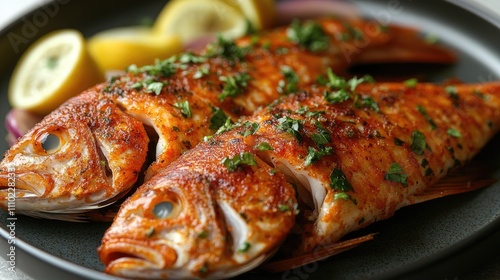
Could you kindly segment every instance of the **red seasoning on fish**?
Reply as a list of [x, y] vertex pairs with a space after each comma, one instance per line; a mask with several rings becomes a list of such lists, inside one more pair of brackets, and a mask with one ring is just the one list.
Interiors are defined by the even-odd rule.
[[[349, 66], [366, 63], [393, 62], [417, 62], [452, 63], [455, 59], [452, 53], [436, 45], [426, 43], [415, 30], [394, 26], [382, 26], [373, 21], [353, 20], [324, 19], [316, 21], [294, 22], [290, 25], [233, 41], [220, 38], [202, 53], [187, 53], [146, 66], [130, 66], [126, 74], [99, 85], [68, 101], [48, 116], [7, 151], [0, 165], [0, 204], [7, 210], [9, 170], [15, 170], [17, 178], [16, 213], [40, 217], [74, 221], [88, 219], [88, 212], [108, 205], [126, 194], [138, 180], [148, 179], [225, 124], [228, 117], [234, 120], [241, 116], [249, 115], [261, 106], [265, 106], [281, 96], [293, 93], [312, 84], [330, 67], [336, 74], [343, 74]], [[154, 160], [148, 161], [146, 155], [147, 145]], [[142, 166], [149, 166], [147, 174], [143, 177]]]
[[[235, 124], [227, 124], [222, 132], [193, 148], [154, 176], [123, 204], [115, 220], [103, 238], [99, 253], [108, 273], [131, 278], [226, 278], [249, 270], [264, 261], [289, 238], [283, 246], [289, 249], [291, 259], [335, 243], [346, 234], [391, 216], [401, 207], [450, 194], [473, 190], [472, 186], [451, 188], [446, 191], [433, 190], [434, 184], [451, 170], [469, 161], [500, 128], [500, 83], [443, 86], [413, 82], [401, 83], [375, 83], [368, 77], [345, 80], [328, 71], [323, 84], [310, 87], [296, 94], [285, 97]], [[169, 211], [159, 211], [167, 206]]]

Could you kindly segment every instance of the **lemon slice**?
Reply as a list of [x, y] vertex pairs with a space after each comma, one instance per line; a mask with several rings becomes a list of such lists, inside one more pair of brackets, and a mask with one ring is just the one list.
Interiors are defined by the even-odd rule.
[[39, 39], [27, 49], [16, 66], [10, 81], [8, 94], [11, 107], [23, 109], [42, 115], [47, 114], [56, 108], [69, 98], [78, 94], [82, 91], [104, 80], [104, 76], [88, 53], [84, 37], [78, 30], [65, 29], [52, 32]]
[[276, 15], [276, 9], [274, 0], [232, 0], [237, 3], [243, 13], [256, 30], [260, 30], [271, 27], [273, 26]]
[[154, 63], [155, 59], [165, 59], [183, 50], [180, 38], [176, 35], [166, 36], [158, 36], [152, 33], [151, 28], [139, 27], [126, 27], [109, 29], [96, 34], [88, 39], [88, 46], [92, 55], [100, 67], [103, 71], [118, 70], [125, 70], [128, 65], [135, 64], [140, 66]]
[[247, 30], [247, 22], [245, 16], [235, 1], [211, 0], [175, 0], [169, 2], [160, 13], [155, 23], [153, 28], [156, 33], [160, 35], [166, 35], [177, 34], [181, 37], [183, 42], [187, 42], [205, 35], [210, 34], [222, 33], [226, 38], [235, 38], [245, 34]]

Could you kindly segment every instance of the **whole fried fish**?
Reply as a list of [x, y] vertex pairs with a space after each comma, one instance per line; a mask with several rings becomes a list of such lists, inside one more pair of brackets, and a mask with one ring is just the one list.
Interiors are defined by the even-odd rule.
[[226, 132], [215, 136], [186, 153], [165, 169], [154, 176], [123, 204], [112, 225], [106, 233], [98, 250], [107, 273], [134, 278], [224, 278], [252, 269], [271, 255], [289, 237], [285, 247], [292, 248], [291, 255], [300, 255], [335, 242], [348, 233], [380, 220], [390, 218], [398, 208], [421, 201], [468, 190], [464, 188], [432, 193], [432, 186], [450, 170], [469, 161], [500, 128], [500, 83], [442, 86], [430, 84], [396, 83], [368, 83], [362, 79], [354, 78], [347, 81], [329, 72], [324, 86], [312, 87], [295, 95], [285, 97], [236, 124], [226, 127]]
[[[142, 180], [143, 168], [149, 166], [145, 181], [198, 143], [206, 136], [214, 133], [231, 118], [249, 115], [261, 106], [267, 105], [278, 98], [312, 84], [330, 67], [336, 73], [344, 73], [349, 66], [364, 63], [395, 62], [418, 62], [451, 63], [455, 60], [453, 53], [421, 40], [417, 31], [395, 26], [382, 26], [373, 21], [325, 19], [317, 21], [295, 22], [291, 25], [240, 39], [235, 42], [221, 38], [201, 53], [186, 53], [151, 65], [129, 67], [126, 74], [112, 79], [89, 90], [64, 104], [48, 116], [8, 150], [0, 164], [0, 204], [4, 209], [8, 208], [8, 183], [10, 170], [14, 170], [17, 179], [16, 213], [39, 217], [68, 220], [87, 219], [86, 213], [112, 203], [129, 191], [135, 182]], [[147, 160], [148, 143], [154, 160]]]

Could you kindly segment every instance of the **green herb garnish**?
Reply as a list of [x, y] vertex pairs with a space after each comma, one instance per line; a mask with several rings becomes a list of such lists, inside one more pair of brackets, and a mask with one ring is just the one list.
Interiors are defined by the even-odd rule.
[[224, 38], [221, 34], [218, 34], [216, 42], [208, 46], [207, 56], [212, 57], [220, 55], [222, 57], [231, 62], [236, 62], [234, 61], [242, 60], [245, 56], [249, 49], [245, 47], [240, 47], [232, 40]]
[[330, 155], [331, 153], [332, 148], [330, 147], [326, 147], [320, 150], [315, 149], [317, 148], [312, 147], [308, 147], [308, 153], [304, 162], [304, 166], [308, 166], [317, 161], [322, 157], [326, 155]]
[[421, 132], [416, 130], [412, 132], [411, 138], [411, 142], [410, 147], [413, 152], [418, 155], [423, 155], [425, 149], [427, 145], [425, 135]]
[[329, 40], [322, 27], [318, 23], [310, 21], [302, 23], [298, 20], [294, 20], [289, 27], [286, 32], [288, 39], [293, 42], [309, 50], [314, 52], [326, 50], [329, 44]]
[[262, 142], [255, 146], [255, 148], [260, 151], [274, 150], [272, 146], [268, 143], [266, 142]]
[[408, 185], [407, 182], [408, 175], [404, 173], [403, 169], [401, 167], [398, 163], [392, 163], [389, 170], [385, 173], [384, 179], [390, 181], [394, 182], [399, 183], [406, 187]]
[[210, 124], [209, 128], [212, 130], [217, 130], [222, 126], [223, 126], [228, 118], [228, 116], [219, 108], [213, 107], [212, 109], [213, 113], [209, 121], [211, 123]]
[[224, 87], [222, 92], [219, 96], [219, 98], [222, 102], [226, 97], [234, 97], [244, 92], [242, 91], [247, 87], [248, 83], [247, 83], [250, 78], [250, 76], [246, 73], [240, 73], [242, 74], [237, 74], [233, 76], [222, 76], [218, 79], [226, 84], [224, 84]]
[[418, 83], [418, 79], [414, 78], [410, 78], [412, 79], [409, 79], [405, 81], [404, 82], [405, 85], [410, 88], [414, 88]]
[[249, 242], [244, 242], [238, 249], [237, 251], [240, 253], [244, 253], [248, 251], [250, 249], [251, 245]]
[[287, 116], [285, 116], [278, 119], [278, 129], [279, 129], [292, 135], [298, 140], [300, 141], [302, 137], [301, 133], [300, 135], [301, 121], [299, 120], [293, 119]]
[[249, 152], [243, 152], [241, 153], [236, 155], [232, 158], [226, 157], [220, 162], [231, 172], [233, 171], [238, 167], [242, 165], [255, 166], [257, 165], [257, 163], [253, 155]]
[[152, 82], [147, 85], [147, 91], [153, 92], [157, 95], [159, 95], [161, 92], [164, 85], [164, 83], [162, 82]]
[[448, 134], [453, 137], [457, 138], [461, 138], [462, 136], [462, 134], [457, 129], [453, 128], [449, 128], [447, 131]]
[[192, 115], [191, 109], [188, 101], [187, 100], [185, 101], [176, 102], [173, 106], [178, 109], [180, 110], [181, 114], [184, 118], [190, 118]]
[[437, 126], [430, 116], [428, 114], [424, 107], [420, 105], [417, 105], [416, 109], [420, 112], [429, 123], [430, 124], [432, 129], [436, 129], [437, 127]]
[[291, 67], [285, 65], [281, 67], [281, 72], [284, 76], [284, 80], [280, 80], [278, 84], [278, 88], [277, 89], [279, 93], [283, 94], [287, 94], [291, 93], [296, 92], [298, 88], [299, 78], [297, 74], [295, 73]]

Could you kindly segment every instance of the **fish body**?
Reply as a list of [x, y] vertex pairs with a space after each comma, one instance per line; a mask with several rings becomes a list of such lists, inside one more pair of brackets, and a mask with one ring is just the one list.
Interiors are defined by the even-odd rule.
[[[17, 212], [41, 217], [70, 220], [87, 219], [86, 212], [100, 208], [125, 195], [135, 182], [146, 181], [199, 142], [206, 136], [212, 134], [230, 118], [234, 121], [239, 117], [249, 115], [260, 107], [269, 104], [280, 96], [289, 94], [312, 84], [330, 67], [336, 74], [345, 73], [349, 66], [362, 63], [383, 62], [423, 62], [452, 63], [455, 59], [452, 53], [435, 45], [425, 43], [414, 30], [394, 26], [384, 27], [372, 21], [355, 20], [347, 22], [335, 19], [323, 19], [303, 23], [295, 22], [288, 26], [232, 41], [221, 38], [201, 53], [187, 53], [149, 65], [129, 67], [127, 73], [88, 90], [81, 95], [65, 103], [12, 146], [0, 163], [0, 203], [4, 209], [8, 209], [8, 181], [13, 172], [18, 179]], [[62, 123], [59, 133], [68, 137], [49, 153], [39, 153], [28, 147], [39, 146], [38, 131], [47, 130], [57, 123]], [[137, 120], [129, 127], [123, 127], [120, 121], [109, 121], [106, 129], [91, 129], [97, 124], [104, 124], [109, 120], [98, 108], [102, 102], [109, 105], [113, 114]], [[113, 130], [119, 133], [129, 131], [135, 136], [117, 143], [104, 141]], [[109, 153], [108, 150], [127, 151], [131, 153]], [[142, 171], [144, 166], [148, 166], [145, 176]], [[145, 157], [145, 144], [149, 142]], [[89, 158], [82, 161], [82, 154]], [[97, 162], [105, 162], [104, 167]]]
[[[284, 243], [292, 255], [300, 255], [335, 242], [348, 233], [380, 220], [390, 218], [397, 209], [413, 203], [450, 170], [469, 161], [497, 131], [500, 124], [500, 84], [442, 86], [429, 84], [408, 85], [403, 83], [363, 83], [355, 78], [348, 81], [332, 77], [327, 85], [311, 87], [297, 94], [282, 98], [187, 152], [141, 187], [123, 205], [104, 237], [98, 251], [108, 273], [135, 278], [214, 278], [229, 277], [251, 269], [266, 259]], [[154, 207], [163, 203], [182, 204], [173, 217], [156, 217]], [[215, 238], [200, 239], [199, 232]], [[225, 234], [231, 238], [219, 238]], [[230, 262], [232, 269], [225, 267]]]

